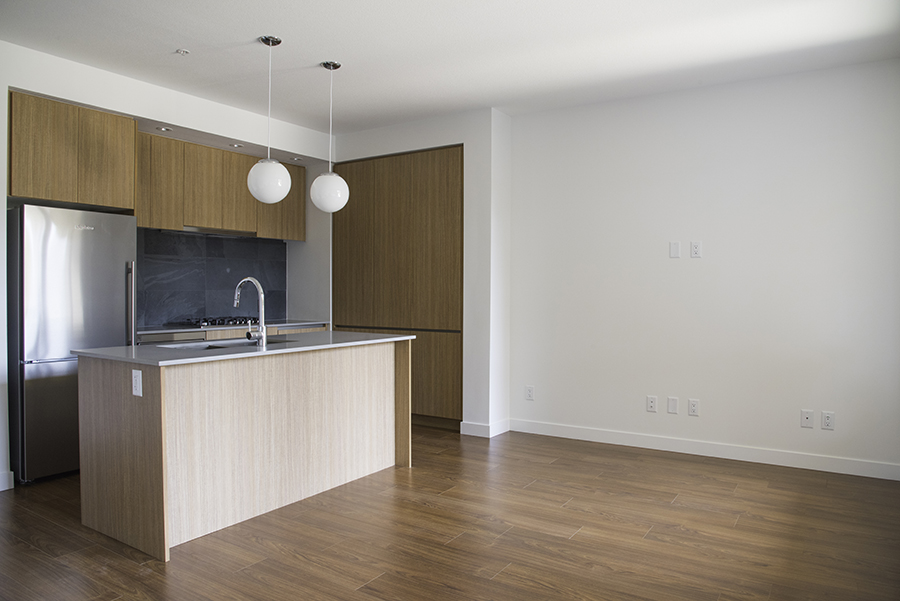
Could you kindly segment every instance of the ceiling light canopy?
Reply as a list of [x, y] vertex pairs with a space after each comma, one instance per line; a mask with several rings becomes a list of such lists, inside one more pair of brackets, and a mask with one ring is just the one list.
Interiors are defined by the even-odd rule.
[[268, 98], [267, 158], [261, 160], [252, 167], [248, 175], [247, 182], [248, 188], [252, 196], [261, 202], [268, 204], [272, 204], [280, 202], [290, 192], [291, 182], [290, 174], [282, 164], [271, 158], [270, 138], [271, 126], [271, 49], [281, 43], [281, 39], [274, 36], [262, 36], [258, 40], [269, 47]]
[[333, 72], [341, 67], [340, 63], [330, 61], [320, 64], [330, 71], [329, 141], [329, 165], [328, 172], [320, 175], [313, 181], [310, 190], [310, 197], [315, 206], [324, 212], [333, 213], [343, 208], [349, 200], [349, 188], [345, 180], [339, 175], [332, 171], [333, 89]]

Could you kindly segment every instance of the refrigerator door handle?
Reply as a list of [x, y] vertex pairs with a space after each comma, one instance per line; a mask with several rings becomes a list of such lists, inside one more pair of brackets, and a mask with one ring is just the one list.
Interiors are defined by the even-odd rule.
[[73, 356], [72, 357], [56, 358], [29, 360], [22, 361], [19, 363], [26, 365], [31, 365], [46, 364], [66, 362], [77, 361], [77, 357]]
[[127, 287], [126, 291], [127, 307], [127, 336], [126, 345], [135, 346], [136, 342], [136, 284], [135, 261], [126, 262], [126, 273]]

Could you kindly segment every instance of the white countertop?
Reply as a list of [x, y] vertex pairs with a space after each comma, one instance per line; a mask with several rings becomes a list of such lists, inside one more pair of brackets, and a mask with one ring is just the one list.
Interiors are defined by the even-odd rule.
[[414, 335], [392, 335], [334, 331], [319, 331], [307, 333], [271, 336], [265, 349], [255, 345], [227, 346], [230, 341], [209, 341], [198, 343], [171, 343], [72, 350], [74, 355], [130, 363], [160, 366], [166, 366], [224, 360], [238, 359], [266, 355], [299, 352], [415, 339]]

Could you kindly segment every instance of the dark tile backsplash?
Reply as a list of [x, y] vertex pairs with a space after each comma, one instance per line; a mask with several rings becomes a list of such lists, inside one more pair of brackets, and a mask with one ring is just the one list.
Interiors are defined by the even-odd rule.
[[240, 308], [233, 308], [234, 288], [243, 277], [252, 276], [259, 280], [265, 292], [267, 319], [284, 319], [286, 315], [286, 243], [278, 240], [230, 237], [197, 233], [166, 231], [137, 228], [137, 316], [139, 329], [203, 317], [258, 315], [257, 291], [250, 283], [242, 288]]

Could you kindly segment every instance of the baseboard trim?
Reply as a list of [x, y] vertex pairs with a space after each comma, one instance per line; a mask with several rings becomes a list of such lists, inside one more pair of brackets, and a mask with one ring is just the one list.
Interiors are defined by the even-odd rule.
[[510, 430], [510, 420], [506, 419], [490, 424], [463, 421], [460, 425], [460, 434], [475, 436], [486, 438], [490, 438], [506, 432]]
[[510, 427], [512, 431], [659, 450], [790, 467], [900, 481], [900, 464], [896, 464], [778, 450], [658, 436], [526, 420], [510, 420]]
[[464, 435], [476, 436], [486, 438], [490, 438], [490, 426], [487, 424], [463, 421], [460, 423], [460, 433]]
[[0, 491], [7, 490], [14, 488], [14, 473], [11, 471], [1, 474], [0, 475]]

